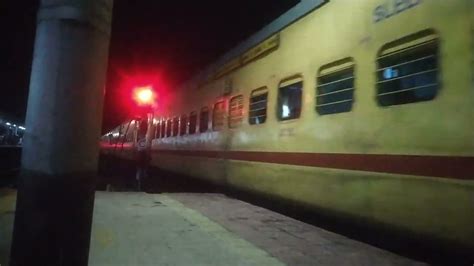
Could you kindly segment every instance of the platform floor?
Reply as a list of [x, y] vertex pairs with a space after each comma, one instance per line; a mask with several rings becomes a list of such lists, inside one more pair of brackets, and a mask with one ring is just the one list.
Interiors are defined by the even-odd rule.
[[[250, 204], [218, 194], [189, 193], [153, 194], [126, 192], [97, 192], [96, 198], [91, 242], [90, 265], [229, 265], [409, 265], [423, 265], [423, 264], [316, 227]], [[0, 190], [0, 265], [7, 265], [14, 210], [15, 192], [10, 190]]]

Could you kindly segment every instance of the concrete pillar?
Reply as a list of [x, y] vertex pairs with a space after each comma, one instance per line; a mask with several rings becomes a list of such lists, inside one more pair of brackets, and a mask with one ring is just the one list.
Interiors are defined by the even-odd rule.
[[27, 130], [24, 139], [22, 161], [22, 173], [20, 177], [10, 264], [15, 265], [87, 265], [88, 259], [96, 173], [97, 169], [103, 102], [108, 54], [113, 0], [42, 0], [39, 9], [26, 121]]

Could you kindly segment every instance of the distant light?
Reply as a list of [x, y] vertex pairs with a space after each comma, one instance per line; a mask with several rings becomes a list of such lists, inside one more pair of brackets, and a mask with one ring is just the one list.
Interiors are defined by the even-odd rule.
[[12, 126], [17, 127], [17, 125], [15, 124]]
[[20, 126], [19, 125], [19, 129], [24, 130], [27, 128]]
[[6, 123], [7, 126], [11, 126], [11, 123], [7, 122]]

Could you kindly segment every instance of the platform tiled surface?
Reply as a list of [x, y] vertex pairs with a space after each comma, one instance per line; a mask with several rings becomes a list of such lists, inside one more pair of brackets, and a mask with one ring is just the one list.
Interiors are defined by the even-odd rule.
[[[97, 192], [96, 197], [91, 244], [90, 265], [252, 265], [419, 265], [419, 263], [324, 230], [250, 204], [218, 194], [177, 193], [173, 194], [151, 194], [127, 192]], [[8, 253], [14, 212], [15, 190], [0, 190], [0, 264], [5, 265]]]
[[283, 265], [277, 259], [234, 234], [197, 212], [184, 206], [179, 202], [165, 195], [152, 195], [141, 193], [97, 193], [96, 198], [96, 208], [94, 213], [93, 234], [90, 258], [90, 265], [246, 265]]

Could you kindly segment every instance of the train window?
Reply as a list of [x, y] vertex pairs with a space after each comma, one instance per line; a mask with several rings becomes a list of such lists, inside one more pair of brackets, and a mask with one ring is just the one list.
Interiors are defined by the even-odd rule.
[[319, 71], [317, 82], [316, 111], [321, 115], [326, 115], [351, 111], [354, 99], [354, 62], [350, 59], [345, 59], [323, 66]]
[[164, 122], [165, 124], [164, 120], [160, 120], [158, 125], [157, 125], [158, 127], [157, 132], [158, 132], [157, 134], [158, 138], [162, 138], [164, 137], [164, 133], [162, 129], [163, 127]]
[[119, 138], [120, 136], [120, 142], [127, 142], [128, 140], [128, 133], [129, 135], [130, 131], [133, 131], [132, 127], [131, 122], [126, 122], [121, 126], [120, 133]]
[[180, 119], [180, 132], [179, 130], [180, 136], [181, 136], [185, 135], [187, 132], [187, 128], [188, 122], [187, 117], [186, 115], [182, 115]]
[[130, 131], [126, 134], [125, 139], [126, 141], [124, 142], [133, 142], [134, 140], [134, 138], [133, 131]]
[[138, 122], [138, 129], [137, 136], [138, 134], [138, 139], [144, 139], [147, 134], [148, 129], [148, 125], [149, 125], [147, 120], [142, 120]]
[[197, 113], [195, 112], [191, 112], [189, 116], [189, 134], [194, 134], [196, 133], [197, 119]]
[[225, 106], [225, 101], [220, 101], [216, 103], [215, 103], [213, 111], [212, 124], [212, 126], [213, 130], [218, 131], [224, 128], [225, 124], [225, 115], [226, 111]]
[[207, 107], [203, 107], [201, 110], [200, 115], [199, 127], [199, 131], [202, 133], [207, 131], [209, 127], [208, 122], [209, 124], [209, 110]]
[[280, 121], [294, 119], [299, 118], [301, 112], [302, 104], [302, 95], [303, 81], [301, 77], [297, 77], [299, 78], [294, 78], [281, 82], [279, 88], [278, 100], [277, 111], [277, 116]]
[[249, 104], [249, 124], [253, 125], [258, 124], [262, 124], [266, 122], [267, 114], [267, 108], [268, 90], [265, 86], [264, 88], [257, 89], [251, 92]]
[[166, 134], [166, 124], [165, 120], [163, 120], [161, 121], [160, 130], [160, 138], [165, 138]]
[[172, 120], [170, 119], [169, 118], [166, 122], [166, 137], [170, 137], [172, 132]]
[[243, 102], [244, 100], [242, 95], [240, 95], [234, 97], [230, 99], [229, 106], [229, 128], [235, 128], [239, 127], [242, 123], [243, 119]]
[[178, 135], [179, 125], [179, 119], [180, 118], [177, 117], [173, 118], [173, 131], [172, 129], [173, 133], [172, 131], [173, 136], [177, 136]]
[[120, 141], [125, 142], [133, 142], [134, 140], [135, 135], [134, 133], [135, 121], [133, 120], [129, 122], [124, 126], [124, 138]]
[[398, 105], [431, 100], [435, 98], [439, 89], [438, 74], [438, 41], [435, 34], [428, 32], [431, 34], [416, 34], [387, 45], [382, 50], [377, 60], [378, 68], [376, 73], [377, 77], [377, 97], [378, 103], [382, 106]]
[[164, 138], [165, 130], [164, 132], [165, 125], [164, 127], [165, 121], [163, 120], [161, 120], [159, 126], [159, 138]]
[[159, 136], [160, 130], [159, 132], [160, 123], [161, 122], [157, 121], [154, 124], [154, 139], [158, 139], [159, 137]]

